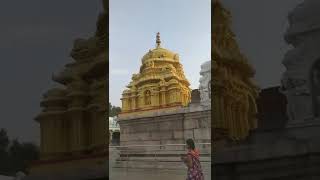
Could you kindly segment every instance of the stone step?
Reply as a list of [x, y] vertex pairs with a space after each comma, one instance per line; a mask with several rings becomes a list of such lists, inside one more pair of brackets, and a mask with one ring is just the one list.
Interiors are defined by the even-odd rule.
[[[168, 156], [175, 156], [184, 155], [187, 153], [184, 151], [152, 151], [147, 151], [149, 150], [143, 151], [137, 151], [132, 150], [128, 151], [113, 151], [112, 154], [125, 155], [133, 155], [131, 154], [142, 155], [150, 156], [157, 154], [155, 155]], [[200, 154], [200, 156], [211, 156], [211, 151], [202, 151]]]
[[[177, 169], [186, 170], [186, 166], [180, 161], [157, 161], [159, 162], [153, 161], [116, 161], [116, 162], [113, 166], [113, 168], [136, 168], [158, 169], [172, 169], [170, 170]], [[210, 172], [211, 172], [211, 162], [201, 162], [201, 164], [203, 171]]]
[[[170, 157], [164, 156], [166, 157], [140, 157], [130, 156], [132, 157], [128, 156], [130, 157], [120, 157], [116, 158], [116, 161], [181, 161], [180, 156]], [[203, 162], [211, 162], [211, 157], [200, 157], [200, 161]]]
[[[113, 153], [112, 160], [113, 158], [112, 164], [108, 167], [112, 168], [123, 169], [120, 171], [126, 171], [129, 169], [138, 169], [161, 170], [175, 170], [185, 172], [187, 168], [181, 160], [180, 155], [185, 155], [186, 151], [165, 151], [157, 152], [147, 151], [142, 153], [141, 151], [135, 153], [132, 151], [125, 153], [127, 151], [119, 151]], [[210, 174], [211, 172], [211, 154], [202, 154], [200, 158], [203, 171]]]
[[[169, 163], [165, 162], [166, 163], [160, 162], [155, 164], [153, 163], [145, 163], [129, 162], [125, 162], [123, 163], [117, 164], [112, 167], [115, 168], [122, 168], [124, 169], [129, 168], [133, 169], [137, 168], [152, 169], [170, 169], [172, 170], [177, 169], [186, 170], [186, 166], [180, 162], [173, 163]], [[211, 164], [201, 164], [202, 166], [202, 170], [205, 172], [211, 172]]]

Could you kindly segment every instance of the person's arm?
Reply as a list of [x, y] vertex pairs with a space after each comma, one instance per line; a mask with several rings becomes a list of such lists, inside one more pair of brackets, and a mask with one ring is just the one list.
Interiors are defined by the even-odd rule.
[[187, 154], [185, 163], [189, 169], [190, 168], [192, 167], [192, 160], [190, 155], [188, 155]]

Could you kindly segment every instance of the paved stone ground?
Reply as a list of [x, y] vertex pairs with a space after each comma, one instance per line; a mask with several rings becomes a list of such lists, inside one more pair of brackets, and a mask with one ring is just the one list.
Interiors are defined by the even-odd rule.
[[[127, 169], [129, 170], [118, 168], [111, 168], [109, 172], [109, 176], [110, 180], [142, 180], [140, 179], [149, 180], [185, 180], [186, 178], [186, 169], [185, 171], [175, 170], [160, 170], [140, 169]], [[211, 178], [211, 173], [206, 173], [205, 176], [205, 180], [210, 180]]]
[[[144, 180], [184, 180], [186, 179], [187, 169], [180, 169], [175, 170], [169, 169], [148, 169], [144, 168], [140, 169], [134, 168], [114, 168], [114, 163], [116, 162], [116, 158], [119, 157], [119, 152], [113, 149], [109, 149], [109, 176], [110, 180], [139, 180], [143, 179]], [[204, 172], [205, 178], [205, 180], [210, 180], [211, 178], [211, 174], [210, 169]]]
[[139, 180], [143, 179], [148, 180], [146, 179], [159, 180], [171, 180], [169, 179], [176, 180], [184, 180], [185, 178], [185, 173], [181, 172], [164, 171], [164, 170], [159, 171], [155, 170], [137, 169], [128, 169], [130, 170], [116, 168], [112, 168], [110, 172], [109, 173], [110, 180]]

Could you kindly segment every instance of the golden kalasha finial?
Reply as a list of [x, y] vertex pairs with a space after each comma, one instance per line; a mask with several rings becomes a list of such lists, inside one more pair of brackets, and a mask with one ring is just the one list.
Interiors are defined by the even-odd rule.
[[160, 37], [160, 33], [158, 31], [156, 38], [156, 43], [157, 45], [156, 46], [157, 48], [160, 47], [161, 42]]

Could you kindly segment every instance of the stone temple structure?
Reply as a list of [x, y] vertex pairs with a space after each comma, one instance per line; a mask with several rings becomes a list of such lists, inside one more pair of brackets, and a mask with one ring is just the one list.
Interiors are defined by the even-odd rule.
[[225, 140], [225, 144], [216, 148], [214, 153], [214, 179], [252, 179], [256, 180], [273, 179], [297, 179], [301, 180], [320, 179], [319, 168], [320, 139], [319, 102], [319, 86], [318, 82], [319, 76], [319, 63], [320, 53], [318, 44], [320, 41], [320, 20], [319, 15], [320, 2], [317, 0], [305, 0], [292, 11], [289, 14], [289, 27], [285, 35], [285, 39], [293, 48], [285, 55], [283, 63], [287, 69], [282, 78], [282, 86], [262, 90], [258, 103], [258, 120], [257, 129], [253, 130], [245, 140], [235, 143]]
[[[156, 48], [148, 52], [142, 59], [142, 64], [139, 74], [133, 74], [132, 81], [128, 86], [129, 90], [124, 91], [122, 99], [122, 111], [117, 118], [120, 125], [121, 135], [121, 145], [138, 144], [161, 144], [184, 143], [184, 139], [188, 136], [193, 136], [194, 132], [187, 132], [183, 124], [184, 119], [188, 116], [184, 114], [189, 111], [188, 104], [195, 104], [191, 101], [191, 91], [188, 80], [185, 78], [182, 67], [179, 61], [179, 57], [177, 54], [160, 47], [160, 37], [158, 32], [156, 43]], [[210, 109], [206, 108], [207, 112], [201, 112], [201, 115], [208, 116], [204, 114], [209, 113]], [[187, 126], [194, 123], [190, 115], [190, 122]], [[209, 82], [202, 83], [202, 85], [207, 87]], [[208, 128], [208, 124], [203, 124], [204, 128]], [[197, 103], [200, 105], [200, 98]], [[207, 83], [205, 86], [203, 83]], [[202, 92], [204, 93], [203, 87]]]
[[258, 95], [258, 87], [253, 83], [252, 79], [254, 75], [254, 70], [245, 57], [240, 51], [230, 27], [231, 21], [231, 15], [227, 10], [223, 8], [219, 0], [213, 3], [213, 18], [212, 22], [214, 22], [212, 33], [212, 45], [213, 67], [213, 71], [215, 74], [213, 77], [213, 87], [212, 91], [213, 95], [213, 120], [214, 138], [219, 139], [223, 137], [227, 137], [234, 140], [240, 140], [245, 138], [249, 135], [249, 131], [257, 127], [257, 121], [256, 119], [257, 109], [255, 101]]
[[120, 127], [118, 123], [117, 122], [116, 117], [109, 117], [109, 129], [108, 127], [109, 135], [109, 146], [112, 145], [119, 145], [120, 141]]
[[107, 48], [107, 1], [103, 1], [105, 9], [100, 15], [97, 24], [97, 30], [95, 35], [88, 39], [77, 39], [71, 52], [72, 62], [68, 63], [60, 73], [53, 75], [52, 79], [61, 85], [61, 88], [54, 88], [49, 90], [44, 94], [41, 104], [43, 108], [42, 112], [36, 117], [36, 121], [40, 124], [41, 134], [41, 149], [40, 160], [31, 164], [30, 169], [30, 179], [45, 179], [48, 177], [56, 179], [91, 179], [95, 178], [106, 177], [107, 173], [107, 169], [106, 164], [108, 152], [106, 147], [108, 139], [108, 135], [106, 131], [107, 125], [105, 118], [107, 111], [107, 61], [108, 57]]
[[113, 168], [124, 168], [128, 167], [133, 168], [168, 169], [174, 169], [179, 171], [185, 176], [185, 167], [180, 158], [180, 154], [185, 154], [186, 150], [184, 145], [186, 140], [190, 138], [194, 139], [196, 143], [203, 143], [197, 146], [201, 152], [201, 157], [206, 177], [210, 178], [211, 166], [211, 99], [210, 91], [211, 73], [210, 62], [203, 63], [201, 72], [200, 89], [190, 90], [188, 81], [185, 77], [180, 63], [178, 55], [170, 51], [160, 47], [160, 39], [158, 33], [156, 48], [148, 52], [142, 59], [142, 65], [139, 74], [133, 76], [132, 81], [128, 87], [129, 89], [124, 91], [122, 100], [124, 111], [119, 115], [117, 120], [120, 126], [120, 146], [127, 146], [119, 150], [120, 157], [117, 160]]

